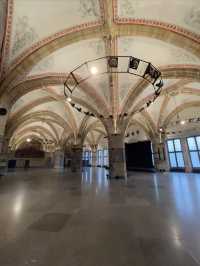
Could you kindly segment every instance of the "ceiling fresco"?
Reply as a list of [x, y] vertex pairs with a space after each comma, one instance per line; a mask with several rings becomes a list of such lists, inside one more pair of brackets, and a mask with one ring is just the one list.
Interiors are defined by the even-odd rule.
[[199, 0], [192, 0], [188, 1], [180, 0], [150, 0], [152, 1], [146, 0], [117, 0], [118, 8], [118, 16], [127, 18], [138, 19], [155, 20], [176, 25], [197, 33], [200, 33], [200, 11]]
[[[10, 60], [11, 60], [21, 53], [21, 52], [29, 47], [34, 43], [44, 38], [63, 30], [79, 25], [95, 21], [99, 21], [101, 18], [101, 12], [99, 2], [98, 0], [76, 0], [70, 1], [56, 0], [58, 1], [50, 0], [46, 0], [42, 1], [38, 0], [14, 0], [14, 11], [13, 26], [11, 40], [11, 45]], [[48, 19], [50, 18], [57, 18], [55, 19]]]
[[30, 75], [34, 75], [47, 72], [69, 72], [83, 63], [90, 60], [105, 56], [105, 48], [104, 41], [101, 39], [89, 39], [91, 40], [86, 40], [75, 43], [67, 46], [58, 50], [42, 60], [37, 64], [36, 64], [32, 70], [29, 74]]
[[184, 49], [180, 48], [157, 39], [142, 37], [134, 36], [136, 37], [122, 37], [118, 39], [118, 50], [119, 55], [125, 55], [129, 56], [131, 55], [146, 61], [152, 62], [156, 67], [160, 66], [172, 64], [199, 64], [200, 62], [199, 58]]

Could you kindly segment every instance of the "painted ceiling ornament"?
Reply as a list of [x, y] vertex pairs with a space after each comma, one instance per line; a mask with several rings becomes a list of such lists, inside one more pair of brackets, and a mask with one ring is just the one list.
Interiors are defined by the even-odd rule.
[[188, 52], [183, 49], [179, 49], [175, 47], [171, 47], [171, 53], [172, 57], [176, 59], [176, 63], [178, 64], [182, 64], [183, 60], [184, 62], [193, 63], [198, 63], [199, 65], [199, 59], [194, 55]]
[[38, 39], [38, 35], [34, 29], [29, 24], [28, 17], [26, 16], [22, 16], [24, 17], [18, 17], [16, 22], [16, 26], [14, 38], [14, 43], [12, 48], [11, 55], [14, 56], [18, 53], [24, 48], [28, 47], [30, 45], [37, 39]]
[[[152, 99], [147, 102], [135, 112], [141, 112], [147, 108], [160, 96], [161, 90], [163, 86], [163, 82], [161, 72], [149, 62], [142, 60], [132, 56], [107, 56], [88, 61], [85, 62], [70, 72], [66, 79], [64, 83], [64, 95], [69, 103], [79, 112], [85, 113], [86, 115], [95, 116], [94, 113], [83, 110], [82, 106], [78, 106], [73, 100], [74, 95], [78, 89], [77, 89], [81, 84], [89, 79], [99, 76], [100, 77], [107, 74], [109, 76], [112, 74], [128, 74], [142, 78], [152, 85], [154, 92]], [[114, 118], [113, 114], [107, 114], [107, 117], [105, 117], [103, 113], [98, 113], [98, 117], [101, 118]], [[129, 113], [121, 113], [118, 117], [127, 117]]]
[[52, 69], [55, 64], [54, 65], [54, 60], [53, 56], [49, 56], [49, 57], [43, 59], [45, 60], [40, 60], [42, 61], [38, 63], [31, 71], [32, 73], [37, 72], [41, 72], [49, 70], [47, 69]]
[[109, 99], [110, 97], [110, 93], [108, 89], [107, 90], [108, 86], [108, 82], [105, 81], [107, 80], [103, 80], [99, 82], [99, 86], [101, 89], [103, 95], [105, 99]]
[[124, 53], [129, 52], [130, 46], [131, 48], [134, 44], [134, 38], [132, 37], [124, 37], [123, 40], [123, 51]]
[[133, 17], [135, 15], [135, 11], [137, 6], [137, 2], [132, 0], [122, 0], [120, 14], [121, 17]]
[[97, 56], [101, 56], [103, 54], [104, 50], [104, 42], [103, 44], [102, 40], [93, 40], [93, 41], [89, 43], [89, 48], [90, 48], [94, 51]]
[[190, 26], [198, 30], [199, 32], [200, 30], [200, 8], [199, 6], [197, 7], [198, 6], [194, 7], [196, 6], [192, 7], [188, 13], [185, 18], [185, 23]]
[[84, 17], [85, 17], [85, 16], [98, 18], [99, 16], [99, 12], [98, 1], [96, 0], [80, 0], [80, 6], [81, 16]]

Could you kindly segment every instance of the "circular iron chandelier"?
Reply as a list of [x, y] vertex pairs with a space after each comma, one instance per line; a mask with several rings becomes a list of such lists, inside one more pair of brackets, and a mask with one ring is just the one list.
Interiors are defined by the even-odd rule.
[[[87, 110], [73, 102], [73, 93], [80, 84], [84, 82], [90, 78], [98, 75], [109, 74], [116, 74], [114, 73], [123, 74], [128, 74], [137, 76], [144, 79], [152, 85], [154, 90], [153, 97], [145, 103], [137, 110], [134, 112], [140, 112], [149, 107], [156, 99], [160, 95], [163, 84], [162, 76], [160, 71], [154, 66], [149, 62], [142, 60], [132, 56], [107, 56], [99, 58], [93, 60], [87, 61], [77, 67], [69, 73], [64, 83], [64, 95], [66, 99], [71, 105], [74, 108], [78, 111], [90, 116], [95, 116], [95, 114]], [[123, 114], [120, 114], [120, 116], [129, 116], [128, 112]], [[99, 118], [106, 118], [106, 117], [99, 113]], [[107, 117], [112, 118], [112, 113]]]

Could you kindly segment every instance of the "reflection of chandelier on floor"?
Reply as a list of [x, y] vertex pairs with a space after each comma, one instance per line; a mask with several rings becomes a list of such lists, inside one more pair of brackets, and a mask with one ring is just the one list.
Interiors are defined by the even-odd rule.
[[[64, 83], [64, 94], [68, 102], [78, 111], [90, 116], [95, 116], [95, 114], [87, 110], [82, 107], [77, 105], [73, 100], [73, 93], [78, 86], [82, 83], [91, 78], [97, 75], [110, 74], [116, 74], [114, 73], [123, 74], [129, 74], [137, 76], [142, 78], [151, 84], [152, 84], [154, 91], [152, 98], [145, 103], [135, 112], [140, 112], [149, 107], [156, 99], [160, 94], [163, 86], [163, 82], [161, 72], [150, 63], [140, 59], [130, 56], [106, 56], [94, 60], [88, 61], [82, 64], [69, 73]], [[99, 114], [99, 118], [105, 118], [103, 114]], [[119, 115], [123, 116], [129, 116], [125, 113]], [[108, 117], [112, 118], [112, 114], [109, 114]]]

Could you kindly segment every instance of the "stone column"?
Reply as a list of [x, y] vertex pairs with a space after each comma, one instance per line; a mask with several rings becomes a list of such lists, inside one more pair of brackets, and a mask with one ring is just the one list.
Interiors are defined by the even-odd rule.
[[52, 161], [53, 163], [53, 153], [48, 151], [46, 151], [45, 154], [45, 161], [46, 167], [51, 168], [53, 166]]
[[162, 140], [161, 144], [157, 139], [152, 142], [153, 153], [155, 166], [155, 168], [156, 170], [161, 171], [169, 171], [170, 168], [169, 165], [168, 155], [165, 142], [166, 141]]
[[81, 145], [73, 145], [71, 151], [71, 171], [74, 172], [81, 172], [82, 168], [82, 160], [83, 146]]
[[181, 145], [184, 159], [185, 167], [185, 172], [192, 172], [192, 166], [190, 158], [189, 151], [187, 143], [187, 139], [184, 137], [179, 141], [181, 141]]
[[95, 167], [96, 167], [97, 163], [97, 151], [96, 150], [92, 150], [92, 166]]
[[110, 178], [121, 178], [126, 179], [127, 177], [126, 163], [125, 152], [124, 136], [121, 134], [110, 134], [108, 138], [109, 159], [109, 172]]
[[64, 152], [61, 150], [56, 150], [54, 153], [54, 168], [57, 169], [63, 169], [64, 167]]

